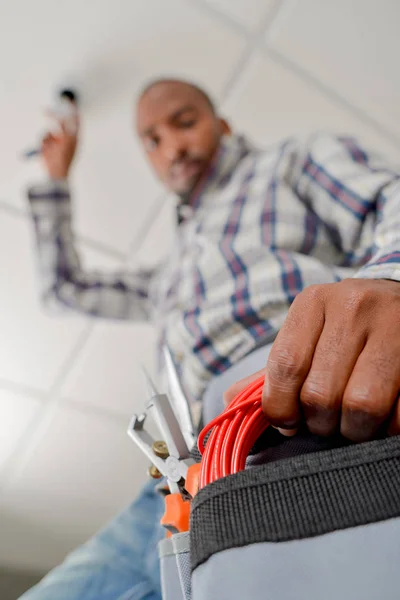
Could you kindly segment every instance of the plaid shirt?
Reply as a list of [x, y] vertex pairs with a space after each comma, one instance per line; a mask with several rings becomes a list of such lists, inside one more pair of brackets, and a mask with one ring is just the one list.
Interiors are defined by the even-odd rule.
[[224, 371], [256, 347], [273, 339], [281, 326], [294, 297], [310, 284], [336, 282], [345, 277], [400, 279], [400, 172], [391, 170], [379, 157], [368, 154], [350, 138], [338, 138], [325, 134], [316, 134], [304, 141], [290, 140], [264, 151], [253, 148], [241, 137], [225, 138], [204, 184], [181, 213], [181, 221], [173, 250], [163, 266], [155, 269], [109, 275], [85, 272], [81, 267], [72, 232], [70, 195], [66, 184], [51, 184], [30, 189], [29, 196], [36, 233], [44, 300], [94, 316], [138, 320], [151, 319], [158, 328], [161, 342], [167, 342], [175, 358], [186, 390], [192, 399], [199, 400], [210, 378]]

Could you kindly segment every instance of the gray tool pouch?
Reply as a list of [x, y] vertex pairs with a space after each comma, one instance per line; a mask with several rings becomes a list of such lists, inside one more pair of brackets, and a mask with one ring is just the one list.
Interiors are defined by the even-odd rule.
[[164, 600], [243, 600], [275, 599], [289, 600], [398, 600], [400, 596], [399, 570], [400, 544], [400, 437], [376, 441], [297, 456], [258, 466], [220, 480], [199, 491], [193, 502], [190, 535], [190, 558], [188, 551], [188, 533], [182, 546], [169, 540], [170, 552], [164, 552], [163, 581], [173, 580], [172, 569], [167, 564], [173, 565], [178, 576], [181, 596], [166, 589]]

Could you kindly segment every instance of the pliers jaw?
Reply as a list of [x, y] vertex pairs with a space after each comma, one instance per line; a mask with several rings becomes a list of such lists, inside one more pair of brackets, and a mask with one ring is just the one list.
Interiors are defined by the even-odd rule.
[[[156, 468], [167, 481], [171, 493], [180, 493], [185, 499], [188, 495], [184, 485], [188, 470], [195, 462], [190, 456], [190, 451], [187, 445], [167, 395], [158, 393], [151, 398], [144, 413], [137, 415], [133, 415], [128, 428], [128, 434]], [[159, 427], [161, 436], [159, 440], [154, 439], [145, 428], [145, 423], [150, 414]], [[165, 451], [160, 453], [160, 446], [164, 441]]]

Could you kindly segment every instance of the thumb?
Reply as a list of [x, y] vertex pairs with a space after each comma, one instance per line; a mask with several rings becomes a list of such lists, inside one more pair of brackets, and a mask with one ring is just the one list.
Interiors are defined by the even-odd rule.
[[238, 394], [246, 387], [258, 378], [265, 373], [265, 369], [261, 369], [255, 373], [242, 379], [235, 383], [226, 390], [223, 396], [224, 402], [226, 408]]

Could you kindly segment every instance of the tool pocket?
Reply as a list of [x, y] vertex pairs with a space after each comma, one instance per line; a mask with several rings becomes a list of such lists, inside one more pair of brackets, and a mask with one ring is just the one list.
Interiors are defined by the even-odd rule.
[[165, 596], [164, 600], [192, 599], [197, 600], [259, 600], [269, 598], [283, 600], [394, 600], [400, 598], [399, 570], [400, 542], [400, 437], [397, 437], [294, 457], [255, 467], [216, 481], [199, 491], [192, 503], [190, 534], [191, 591], [186, 568], [177, 569], [185, 581], [186, 596]]
[[163, 600], [191, 600], [191, 566], [189, 542], [190, 538], [188, 531], [183, 533], [175, 534], [168, 538], [159, 542], [159, 553], [161, 569], [161, 574], [162, 594]]

